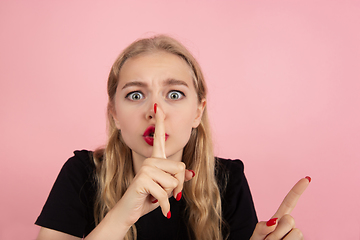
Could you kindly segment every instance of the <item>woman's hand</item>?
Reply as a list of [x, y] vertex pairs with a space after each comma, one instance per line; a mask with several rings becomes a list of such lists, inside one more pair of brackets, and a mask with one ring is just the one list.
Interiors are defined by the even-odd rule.
[[298, 200], [309, 184], [311, 180], [309, 176], [298, 181], [290, 191], [284, 199], [277, 211], [270, 220], [266, 222], [264, 221], [257, 223], [256, 227], [250, 240], [277, 240], [281, 239], [288, 240], [294, 240], [303, 239], [303, 235], [301, 231], [295, 227], [295, 223], [294, 219], [290, 214], [295, 207]]
[[145, 160], [125, 193], [117, 204], [109, 211], [105, 217], [99, 224], [86, 238], [86, 240], [105, 239], [123, 239], [129, 228], [142, 216], [160, 206], [165, 217], [171, 218], [169, 197], [173, 196], [178, 200], [180, 200], [184, 182], [193, 178], [193, 172], [185, 169], [185, 164], [182, 162], [171, 161], [166, 159], [165, 148], [165, 131], [164, 120], [165, 116], [161, 109], [158, 107], [155, 116], [155, 130], [152, 156]]
[[166, 159], [165, 148], [165, 131], [164, 120], [165, 116], [161, 108], [157, 107], [157, 111], [155, 115], [155, 129], [152, 156], [144, 161], [141, 167], [137, 173], [131, 184], [119, 202], [119, 205], [122, 205], [126, 213], [121, 213], [128, 216], [127, 222], [130, 226], [136, 222], [140, 217], [155, 209], [160, 205], [163, 215], [168, 218], [171, 217], [169, 197], [173, 196], [175, 199], [180, 200], [184, 182], [190, 180], [193, 176], [190, 170], [186, 170], [186, 165], [182, 162], [171, 161]]

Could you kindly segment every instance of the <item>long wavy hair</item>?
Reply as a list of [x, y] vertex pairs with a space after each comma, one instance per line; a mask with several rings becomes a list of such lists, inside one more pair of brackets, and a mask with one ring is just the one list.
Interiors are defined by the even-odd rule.
[[[183, 45], [171, 37], [163, 35], [159, 35], [138, 40], [129, 45], [118, 57], [112, 67], [108, 79], [107, 89], [108, 97], [107, 115], [108, 119], [108, 141], [106, 147], [95, 150], [93, 155], [96, 168], [97, 194], [94, 212], [97, 225], [120, 199], [126, 191], [134, 177], [132, 157], [132, 151], [124, 142], [120, 131], [116, 128], [114, 120], [111, 113], [114, 105], [114, 98], [119, 80], [119, 72], [124, 63], [130, 58], [144, 54], [160, 51], [164, 51], [181, 57], [189, 66], [192, 72], [194, 85], [198, 96], [199, 103], [206, 98], [207, 91], [203, 74], [197, 61]], [[219, 189], [215, 176], [215, 160], [212, 149], [212, 145], [209, 122], [207, 112], [205, 107], [200, 124], [197, 128], [193, 128], [188, 142], [184, 148], [182, 160], [186, 165], [188, 169], [193, 169], [196, 173], [194, 178], [184, 184], [183, 192], [183, 196], [186, 202], [185, 216], [188, 218], [188, 225], [189, 237], [196, 240], [223, 239], [222, 234], [222, 226], [221, 201]], [[137, 235], [135, 224], [129, 230], [124, 238], [127, 240], [135, 240]]]

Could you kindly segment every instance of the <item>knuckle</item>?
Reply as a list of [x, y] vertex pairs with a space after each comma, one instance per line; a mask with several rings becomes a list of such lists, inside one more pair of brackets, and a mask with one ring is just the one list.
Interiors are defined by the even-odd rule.
[[297, 239], [303, 239], [303, 234], [301, 230], [297, 228], [293, 228], [291, 232], [293, 236]]
[[137, 174], [136, 179], [137, 177], [138, 181], [143, 182], [141, 183], [145, 183], [149, 181], [149, 177], [143, 169], [142, 172], [139, 171], [140, 174]]
[[167, 181], [166, 185], [163, 185], [164, 190], [170, 194], [178, 185], [178, 181], [177, 179], [173, 179], [168, 181]]
[[159, 200], [168, 201], [168, 193], [166, 191], [162, 191], [160, 196], [159, 199]]
[[171, 182], [170, 184], [172, 185], [170, 186], [173, 190], [175, 188], [179, 185], [179, 181], [178, 180], [174, 178]]
[[151, 167], [148, 165], [144, 165], [140, 168], [139, 173], [147, 173], [151, 171]]
[[293, 228], [295, 225], [295, 221], [293, 217], [291, 215], [287, 214], [283, 216], [281, 220], [282, 221], [288, 225], [289, 225], [289, 227]]
[[185, 171], [186, 167], [185, 163], [181, 162], [178, 162], [177, 167], [178, 167], [178, 171], [180, 172]]
[[255, 231], [253, 232], [256, 232], [261, 235], [265, 235], [269, 232], [268, 231], [266, 227], [265, 222], [260, 222], [256, 224]]
[[281, 239], [281, 238], [277, 236], [273, 233], [273, 234], [268, 235], [266, 238], [266, 240], [272, 240]]

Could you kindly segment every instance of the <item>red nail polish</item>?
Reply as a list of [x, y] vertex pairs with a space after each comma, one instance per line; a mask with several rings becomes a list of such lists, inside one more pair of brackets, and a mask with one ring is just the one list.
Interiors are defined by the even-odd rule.
[[156, 115], [157, 107], [157, 103], [155, 103], [154, 106], [154, 112]]
[[154, 204], [158, 202], [158, 200], [156, 199], [153, 201], [151, 202], [154, 203]]
[[193, 170], [189, 170], [192, 174], [193, 176], [192, 177], [196, 176], [195, 175], [195, 172]]
[[170, 210], [167, 214], [167, 219], [170, 219], [171, 217], [171, 212]]
[[182, 196], [182, 192], [179, 192], [176, 197], [176, 200], [179, 201], [180, 201], [180, 200]]
[[269, 220], [266, 224], [266, 225], [270, 227], [271, 226], [275, 225], [278, 218], [273, 218]]
[[308, 179], [309, 183], [311, 182], [311, 177], [307, 176], [304, 178]]

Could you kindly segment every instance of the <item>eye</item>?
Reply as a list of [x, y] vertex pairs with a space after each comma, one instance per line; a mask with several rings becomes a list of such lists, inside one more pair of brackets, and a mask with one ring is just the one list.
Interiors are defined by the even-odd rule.
[[172, 100], [177, 100], [185, 96], [184, 93], [180, 92], [182, 91], [177, 91], [173, 90], [175, 91], [170, 91], [168, 94], [168, 98]]
[[144, 98], [143, 94], [141, 92], [135, 91], [136, 92], [132, 92], [126, 95], [126, 99], [127, 98], [131, 100], [136, 101], [143, 99], [141, 98]]

